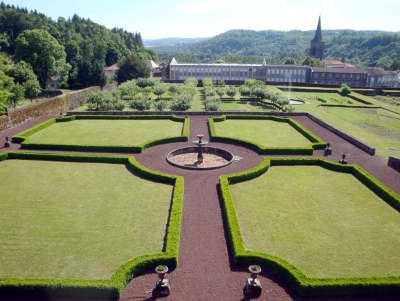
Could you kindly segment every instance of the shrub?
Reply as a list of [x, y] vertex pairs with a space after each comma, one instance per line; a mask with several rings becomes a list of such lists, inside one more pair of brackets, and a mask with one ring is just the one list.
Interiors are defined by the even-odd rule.
[[149, 110], [151, 106], [151, 101], [146, 99], [134, 99], [136, 100], [132, 100], [129, 105], [130, 105], [130, 107], [136, 110], [141, 111]]
[[213, 87], [213, 83], [212, 78], [208, 77], [204, 78], [202, 80], [202, 86], [205, 87]]
[[209, 96], [215, 96], [216, 94], [216, 93], [215, 89], [214, 89], [210, 87], [206, 87], [205, 89], [204, 87], [204, 93], [206, 97]]
[[181, 94], [183, 95], [179, 95], [175, 101], [171, 103], [170, 108], [171, 110], [176, 111], [185, 111], [191, 108], [191, 99], [185, 94]]
[[158, 97], [158, 99], [160, 98], [162, 94], [164, 94], [167, 90], [166, 86], [163, 84], [157, 84], [157, 85], [153, 87], [155, 88], [153, 90], [154, 94]]
[[179, 91], [178, 90], [176, 85], [170, 85], [168, 88], [168, 92], [171, 94], [175, 94]]
[[197, 87], [198, 83], [198, 80], [194, 77], [188, 77], [184, 82], [184, 84], [188, 86]]
[[352, 91], [350, 87], [346, 84], [342, 84], [340, 88], [339, 93], [343, 96], [348, 96]]
[[243, 85], [239, 88], [239, 92], [241, 96], [242, 97], [246, 97], [250, 96], [251, 92], [249, 88], [247, 86]]
[[223, 97], [225, 94], [225, 88], [219, 88], [216, 90], [216, 94], [217, 93], [219, 97]]
[[136, 85], [140, 87], [141, 88], [149, 87], [153, 87], [161, 81], [159, 79], [151, 78], [138, 78], [136, 81]]
[[265, 98], [266, 96], [266, 94], [264, 88], [257, 86], [256, 87], [252, 89], [251, 93], [258, 99], [261, 100]]
[[155, 105], [156, 110], [161, 111], [165, 111], [168, 107], [168, 101], [164, 100], [157, 100], [159, 101], [155, 101], [154, 105]]
[[237, 91], [236, 90], [234, 87], [229, 87], [226, 92], [228, 96], [233, 97], [235, 96]]
[[208, 111], [217, 111], [219, 108], [220, 104], [220, 100], [215, 97], [206, 97], [205, 102], [204, 100], [205, 110]]
[[108, 92], [96, 92], [98, 93], [93, 93], [88, 96], [88, 102], [87, 100], [88, 106], [88, 110], [93, 111], [106, 111], [113, 110], [117, 100], [115, 100], [112, 94]]

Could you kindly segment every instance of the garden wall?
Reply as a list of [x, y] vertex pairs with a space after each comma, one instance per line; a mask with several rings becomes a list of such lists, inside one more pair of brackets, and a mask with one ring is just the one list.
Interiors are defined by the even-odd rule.
[[388, 166], [394, 169], [399, 172], [400, 172], [400, 158], [395, 157], [391, 156], [389, 156], [388, 162]]
[[84, 89], [67, 93], [65, 94], [50, 98], [40, 102], [10, 111], [8, 116], [0, 116], [0, 131], [11, 127], [24, 122], [31, 119], [46, 115], [55, 115], [66, 112], [71, 109], [78, 107], [85, 103], [87, 100], [87, 96], [92, 92], [99, 91], [100, 87], [95, 86]]

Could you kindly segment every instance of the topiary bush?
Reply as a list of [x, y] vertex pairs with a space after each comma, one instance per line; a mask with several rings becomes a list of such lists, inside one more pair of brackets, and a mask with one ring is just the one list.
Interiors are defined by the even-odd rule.
[[351, 94], [352, 90], [351, 89], [347, 84], [343, 83], [341, 86], [339, 91], [340, 95], [345, 96], [349, 96], [347, 95]]
[[149, 110], [151, 106], [151, 101], [147, 99], [135, 99], [130, 102], [129, 105], [131, 108], [136, 110], [141, 111]]

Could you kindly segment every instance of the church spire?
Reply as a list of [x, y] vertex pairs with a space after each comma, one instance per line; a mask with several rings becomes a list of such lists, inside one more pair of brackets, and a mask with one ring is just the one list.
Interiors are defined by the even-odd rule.
[[321, 16], [319, 16], [318, 25], [316, 30], [314, 39], [317, 41], [322, 41], [322, 36], [321, 21]]
[[309, 55], [312, 57], [317, 58], [321, 60], [323, 59], [324, 43], [322, 39], [322, 31], [321, 20], [321, 16], [319, 16], [318, 25], [315, 34], [314, 38], [311, 40], [310, 47], [311, 45]]

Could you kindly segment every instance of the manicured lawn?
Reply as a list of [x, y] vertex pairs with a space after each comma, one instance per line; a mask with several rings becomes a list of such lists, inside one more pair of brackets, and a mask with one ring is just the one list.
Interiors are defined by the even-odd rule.
[[345, 97], [337, 93], [333, 93], [325, 92], [327, 93], [315, 92], [287, 92], [286, 94], [291, 98], [296, 99], [300, 99], [312, 101], [315, 101], [320, 104], [325, 104], [346, 105], [364, 105], [364, 104], [348, 97]]
[[308, 146], [312, 143], [289, 124], [285, 122], [280, 122], [269, 120], [249, 120], [228, 120], [221, 122], [216, 122], [214, 123], [217, 135], [232, 138], [245, 140], [259, 145], [263, 147], [297, 147]]
[[7, 160], [0, 163], [0, 245], [0, 277], [39, 278], [109, 279], [118, 267], [129, 260], [141, 255], [157, 253], [162, 251], [173, 187], [144, 180], [132, 174], [124, 165], [114, 164], [58, 162], [22, 160]]
[[[400, 156], [400, 115], [383, 109], [367, 108], [322, 107], [317, 105], [323, 104], [316, 99], [316, 95], [321, 93], [296, 92], [292, 92], [296, 97], [301, 99], [306, 100], [307, 104], [303, 105], [295, 106], [295, 110], [299, 112], [309, 112], [321, 119], [341, 130], [357, 138], [371, 146], [376, 148], [376, 155], [386, 159], [389, 155]], [[363, 96], [357, 94], [357, 97], [361, 97], [376, 106], [382, 106], [390, 110], [399, 110], [396, 106], [376, 100], [371, 97]], [[331, 94], [329, 93], [322, 93], [323, 94]]]
[[106, 146], [136, 146], [148, 142], [172, 136], [180, 136], [182, 131], [183, 123], [166, 120], [76, 120], [69, 122], [62, 122], [56, 123], [30, 136], [29, 141], [33, 143], [75, 145]]
[[255, 179], [230, 186], [232, 198], [236, 208], [243, 238], [247, 249], [262, 252], [280, 257], [300, 269], [306, 276], [316, 278], [371, 277], [400, 276], [400, 213], [391, 207], [350, 174], [331, 171], [318, 166], [277, 166], [270, 168], [265, 174]]

